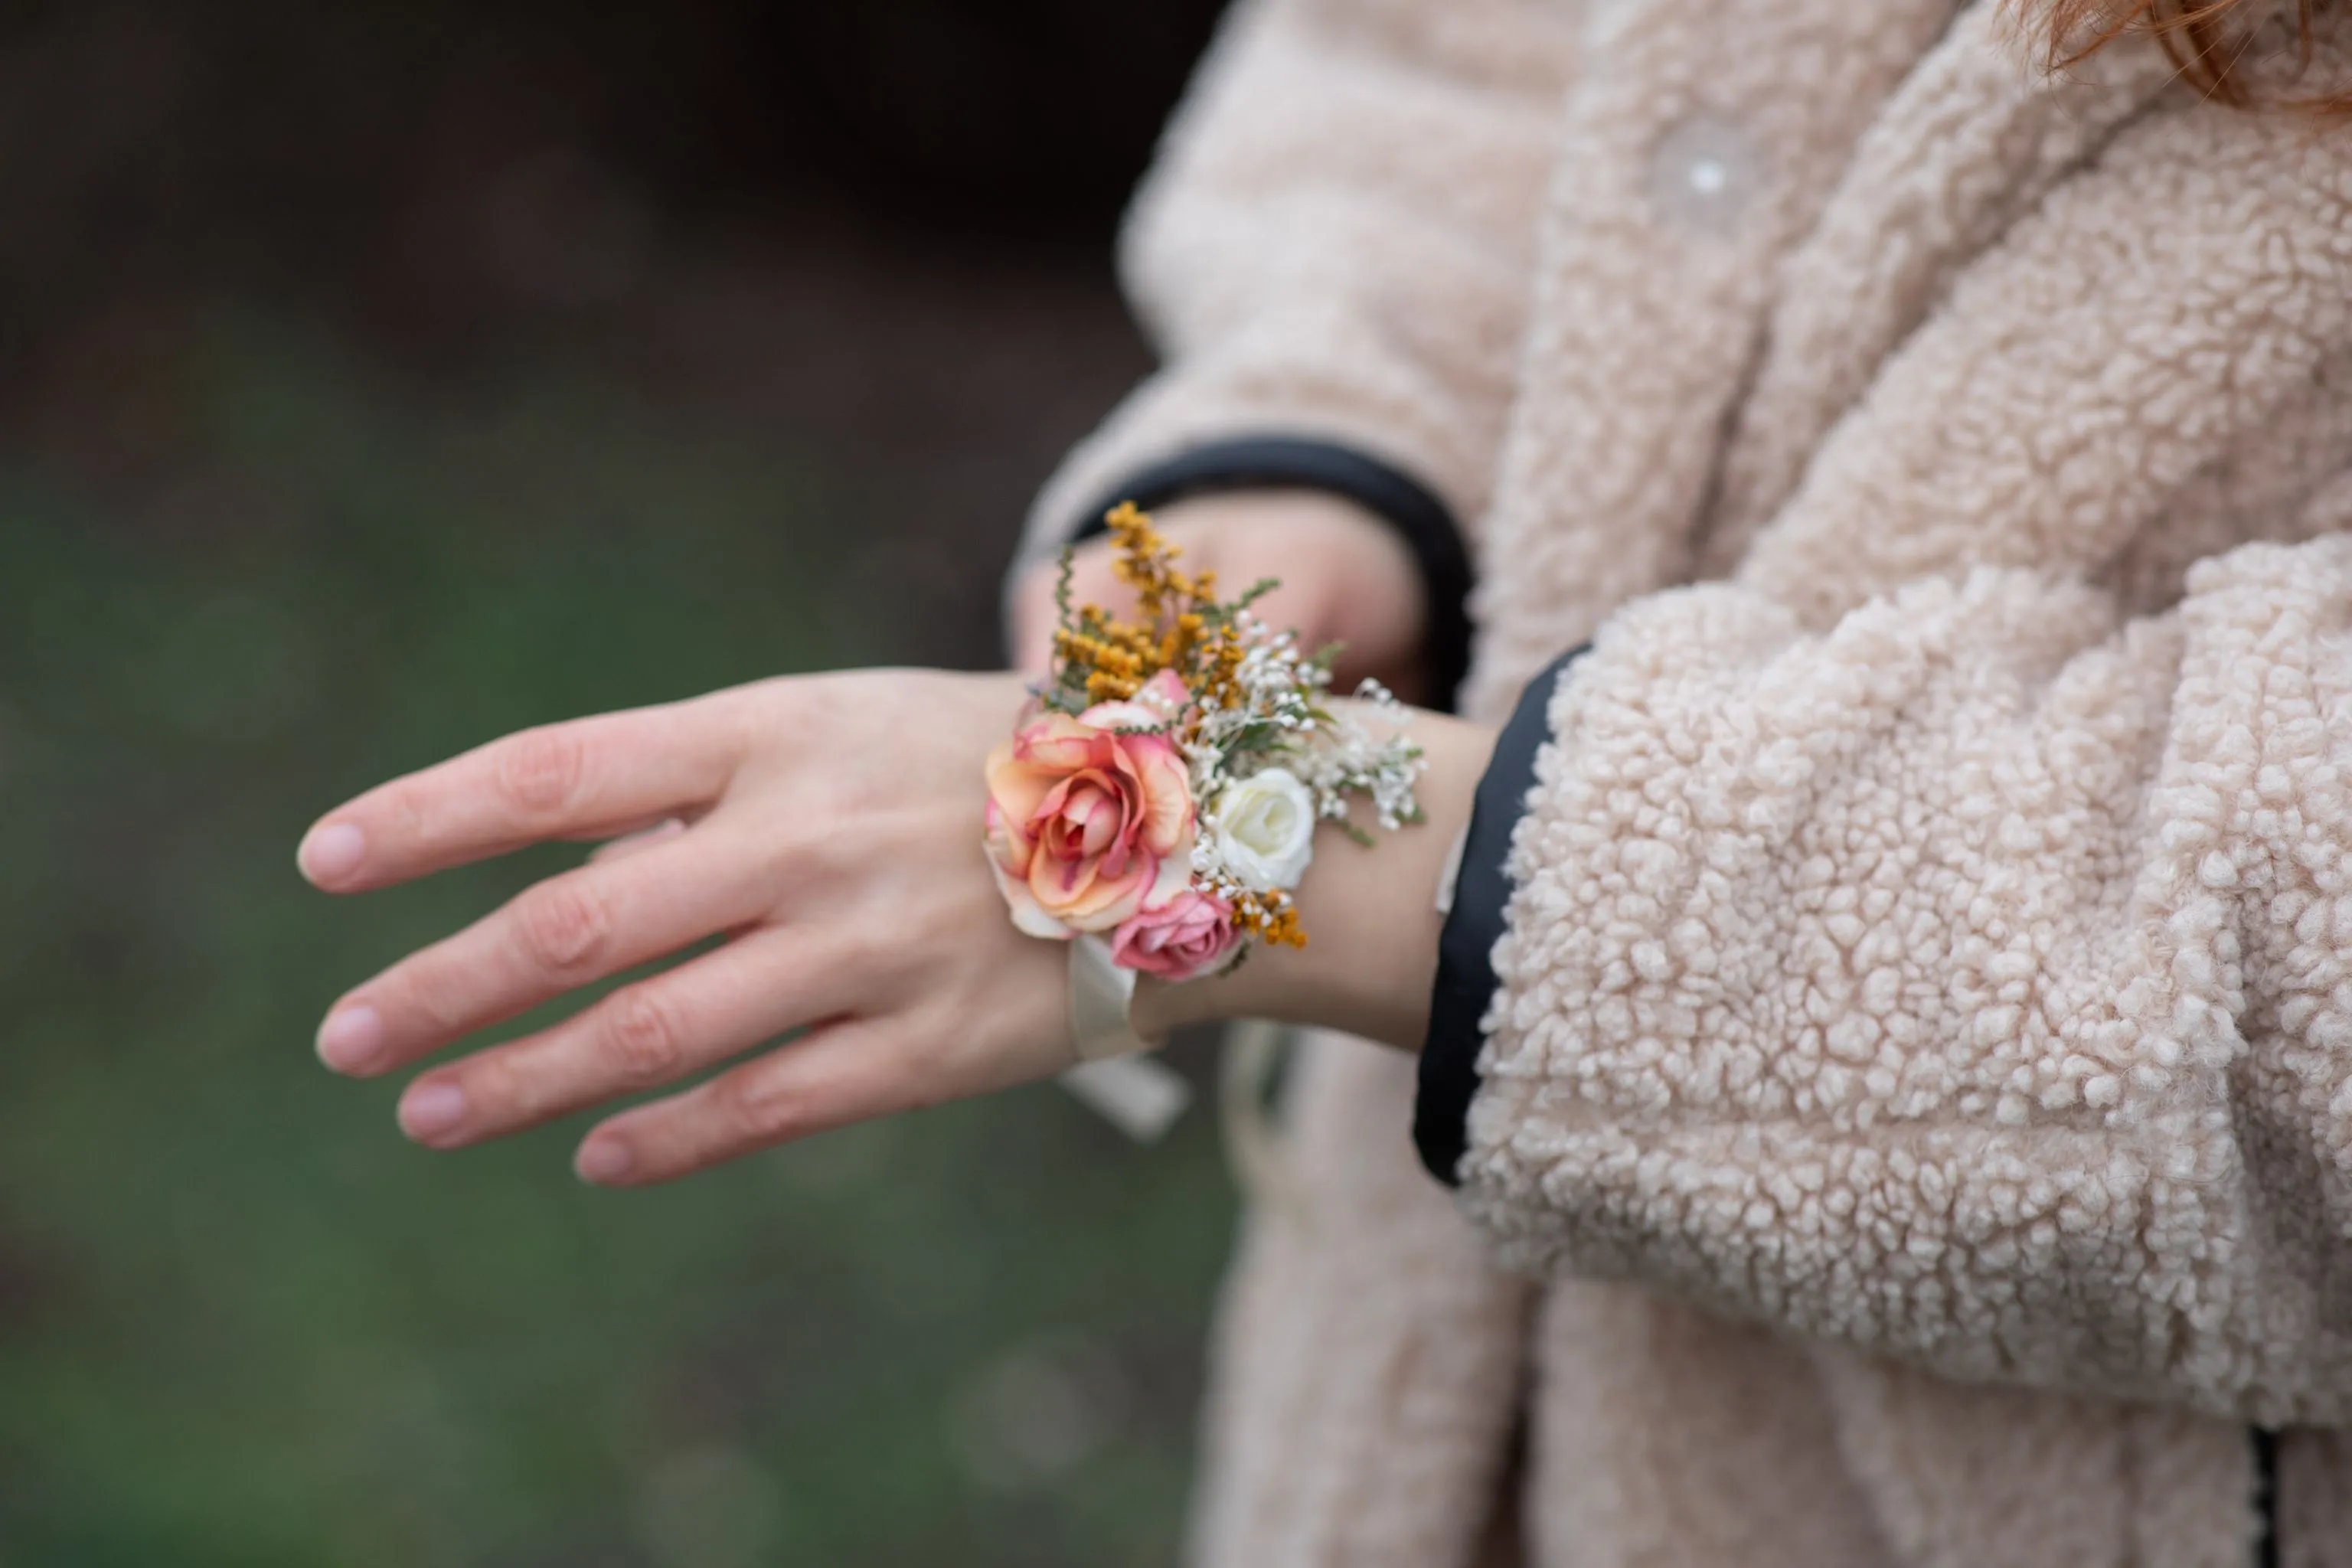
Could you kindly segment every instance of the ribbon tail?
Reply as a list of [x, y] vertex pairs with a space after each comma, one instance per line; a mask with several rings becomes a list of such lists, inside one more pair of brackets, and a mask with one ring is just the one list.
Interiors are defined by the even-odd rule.
[[1124, 1057], [1090, 1062], [1063, 1073], [1058, 1079], [1063, 1088], [1139, 1143], [1156, 1142], [1188, 1108], [1192, 1090], [1182, 1077], [1163, 1063], [1139, 1057]]

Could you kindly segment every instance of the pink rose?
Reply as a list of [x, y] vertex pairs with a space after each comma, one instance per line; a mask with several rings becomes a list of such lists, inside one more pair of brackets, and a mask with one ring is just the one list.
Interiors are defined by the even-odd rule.
[[1184, 982], [1210, 973], [1222, 966], [1240, 939], [1227, 901], [1188, 886], [1162, 902], [1145, 908], [1118, 928], [1110, 943], [1114, 963], [1172, 982]]
[[1076, 718], [1050, 711], [1025, 723], [987, 761], [986, 843], [1000, 883], [1020, 929], [1033, 935], [1054, 937], [1108, 931], [1189, 884], [1195, 823], [1186, 763], [1171, 736], [1156, 731], [1170, 721], [1158, 701], [1100, 704]]
[[1173, 670], [1163, 668], [1151, 677], [1139, 690], [1134, 701], [1159, 713], [1158, 724], [1163, 727], [1179, 718], [1191, 700], [1189, 691], [1182, 680]]

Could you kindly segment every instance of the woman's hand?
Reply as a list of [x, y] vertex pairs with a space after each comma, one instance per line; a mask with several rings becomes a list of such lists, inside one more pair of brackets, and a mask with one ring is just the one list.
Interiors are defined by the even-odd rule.
[[583, 1179], [619, 1185], [660, 1181], [824, 1129], [1041, 1078], [1071, 1064], [1063, 948], [1014, 931], [981, 850], [983, 756], [1010, 731], [1024, 697], [1020, 677], [871, 671], [767, 681], [666, 707], [618, 713], [522, 732], [373, 791], [326, 816], [304, 840], [299, 861], [310, 881], [334, 893], [370, 890], [546, 840], [607, 838], [672, 822], [531, 888], [480, 922], [404, 960], [343, 996], [321, 1027], [319, 1051], [335, 1069], [368, 1078], [394, 1070], [571, 990], [721, 934], [725, 943], [667, 971], [622, 987], [563, 1023], [433, 1068], [408, 1088], [399, 1111], [408, 1134], [436, 1148], [457, 1148], [721, 1065], [795, 1027], [809, 1034], [677, 1094], [618, 1113], [590, 1131], [575, 1160]]
[[[341, 998], [320, 1030], [320, 1055], [336, 1070], [369, 1078], [398, 1069], [556, 996], [719, 935], [722, 945], [612, 993], [559, 1025], [427, 1070], [404, 1094], [399, 1117], [409, 1136], [436, 1148], [457, 1148], [718, 1068], [706, 1082], [612, 1116], [589, 1133], [574, 1162], [583, 1178], [608, 1185], [657, 1182], [828, 1128], [1035, 1079], [1073, 1065], [1065, 945], [1017, 932], [982, 852], [983, 759], [1012, 730], [1026, 696], [1022, 678], [883, 670], [771, 680], [673, 705], [596, 717], [520, 733], [373, 791], [324, 817], [303, 840], [299, 863], [320, 888], [357, 893], [548, 840], [615, 839], [583, 866], [541, 882], [469, 929], [410, 956]], [[1260, 952], [1226, 979], [1139, 988], [1134, 1017], [1147, 1032], [1227, 1016], [1267, 1016], [1344, 1027], [1410, 1050], [1420, 1042], [1437, 953], [1433, 890], [1492, 743], [1485, 729], [1424, 713], [1412, 725], [1429, 763], [1420, 794], [1429, 822], [1363, 848], [1326, 829], [1298, 900], [1311, 947]], [[736, 1059], [796, 1027], [807, 1034], [766, 1054]]]
[[[1253, 491], [1203, 497], [1167, 506], [1154, 515], [1161, 535], [1182, 548], [1185, 571], [1216, 573], [1222, 595], [1233, 596], [1263, 578], [1276, 578], [1282, 586], [1259, 602], [1258, 614], [1269, 625], [1296, 630], [1302, 647], [1312, 649], [1335, 641], [1345, 644], [1334, 690], [1349, 692], [1365, 677], [1377, 678], [1408, 702], [1428, 700], [1421, 662], [1426, 608], [1419, 569], [1395, 531], [1351, 502], [1313, 491]], [[1035, 674], [1046, 668], [1056, 616], [1053, 596], [1058, 565], [1049, 561], [1034, 569], [1016, 585], [1012, 610], [1013, 648], [1020, 668]], [[1097, 538], [1074, 553], [1073, 601], [1123, 611], [1131, 606], [1133, 595], [1113, 577], [1108, 542]]]

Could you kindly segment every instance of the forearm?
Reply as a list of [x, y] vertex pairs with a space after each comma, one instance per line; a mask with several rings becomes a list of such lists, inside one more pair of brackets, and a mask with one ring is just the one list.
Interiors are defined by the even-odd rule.
[[1122, 248], [1128, 292], [1164, 364], [1093, 437], [1075, 450], [1037, 503], [1026, 556], [1046, 557], [1105, 493], [1150, 464], [1235, 437], [1308, 436], [1368, 453], [1419, 478], [1460, 518], [1480, 514], [1507, 410], [1559, 88], [1571, 75], [1579, 32], [1573, 18], [1529, 0], [1460, 0], [1442, 13], [1315, 0], [1256, 0], [1234, 10], [1135, 206]]
[[1261, 948], [1223, 977], [1172, 986], [1148, 980], [1139, 987], [1133, 1016], [1147, 1036], [1189, 1024], [1220, 1019], [1257, 1017], [1337, 1028], [1406, 1050], [1418, 1050], [1426, 1026], [1442, 926], [1436, 897], [1448, 856], [1465, 824], [1495, 737], [1489, 729], [1433, 713], [1414, 712], [1410, 732], [1427, 758], [1419, 795], [1426, 820], [1397, 834], [1381, 834], [1369, 849], [1351, 842], [1332, 824], [1319, 829], [1315, 861], [1297, 896], [1303, 925], [1311, 936], [1306, 948]]
[[[1435, 1162], [1516, 1268], [1628, 1281], [1798, 1334], [1955, 1374], [2164, 1399], [2269, 1419], [2341, 1421], [2352, 1402], [2352, 1346], [2316, 1303], [2347, 1233], [2346, 1189], [2288, 1151], [2345, 1148], [2350, 1091], [2339, 989], [2352, 957], [2352, 926], [2338, 912], [2347, 820], [2341, 759], [2352, 753], [2352, 553], [2340, 537], [2295, 549], [2254, 548], [2200, 565], [2178, 612], [2131, 625], [2080, 585], [2011, 572], [1919, 584], [1812, 637], [1782, 605], [1729, 585], [1658, 595], [1622, 611], [1543, 705], [1549, 744], [1512, 837], [1508, 910], [1453, 1158]], [[1423, 1067], [1448, 1059], [1437, 1030]]]

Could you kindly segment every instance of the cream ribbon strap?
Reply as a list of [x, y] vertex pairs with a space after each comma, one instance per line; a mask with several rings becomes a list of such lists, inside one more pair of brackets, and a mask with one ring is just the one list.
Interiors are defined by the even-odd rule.
[[1113, 963], [1108, 944], [1096, 937], [1081, 935], [1068, 942], [1068, 1005], [1074, 1051], [1080, 1064], [1061, 1076], [1062, 1086], [1139, 1142], [1155, 1142], [1190, 1103], [1191, 1089], [1182, 1078], [1166, 1066], [1143, 1058], [1142, 1053], [1156, 1049], [1165, 1041], [1145, 1039], [1135, 1031], [1129, 1016], [1138, 977], [1136, 972]]
[[1192, 1091], [1184, 1079], [1167, 1065], [1145, 1057], [1127, 1057], [1087, 1063], [1063, 1073], [1058, 1080], [1064, 1089], [1138, 1142], [1156, 1142], [1190, 1105]]
[[1129, 1016], [1138, 980], [1138, 972], [1114, 963], [1109, 944], [1095, 935], [1079, 935], [1069, 942], [1068, 1004], [1075, 1053], [1081, 1064], [1136, 1055], [1160, 1047], [1165, 1040], [1144, 1040], [1134, 1029]]

